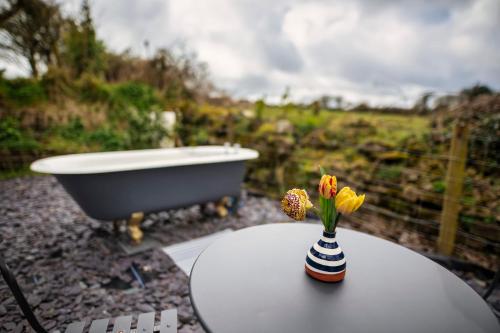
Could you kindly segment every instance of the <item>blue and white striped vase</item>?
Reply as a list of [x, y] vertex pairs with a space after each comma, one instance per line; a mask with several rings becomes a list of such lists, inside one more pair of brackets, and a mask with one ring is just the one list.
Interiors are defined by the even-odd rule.
[[331, 232], [323, 231], [323, 236], [315, 243], [313, 245], [308, 252], [306, 258], [305, 269], [308, 275], [309, 275], [315, 279], [326, 282], [338, 282], [344, 280], [346, 269], [346, 260], [343, 252], [336, 240], [336, 232]]

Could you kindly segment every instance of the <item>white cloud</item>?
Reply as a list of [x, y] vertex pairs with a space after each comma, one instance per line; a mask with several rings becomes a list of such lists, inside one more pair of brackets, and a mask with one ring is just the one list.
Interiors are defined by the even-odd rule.
[[[409, 105], [424, 91], [451, 92], [479, 82], [500, 89], [500, 34], [500, 2], [496, 0], [437, 0], [432, 2], [375, 0], [342, 1], [226, 0], [199, 1], [193, 0], [111, 0], [103, 1], [93, 0], [93, 7], [99, 35], [112, 49], [120, 51], [130, 47], [138, 54], [145, 55], [143, 43], [147, 38], [152, 48], [169, 47], [183, 42], [198, 54], [198, 58], [208, 64], [211, 76], [217, 85], [238, 97], [258, 98], [264, 95], [275, 101], [289, 85], [294, 99], [309, 100], [323, 94], [340, 95], [354, 102], [368, 101], [375, 104]], [[65, 9], [73, 13], [79, 8], [78, 0], [65, 1]]]

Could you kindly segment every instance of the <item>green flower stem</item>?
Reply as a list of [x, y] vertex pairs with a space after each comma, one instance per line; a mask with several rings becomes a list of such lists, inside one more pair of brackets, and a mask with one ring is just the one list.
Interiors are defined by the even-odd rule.
[[333, 230], [332, 230], [333, 232], [336, 228], [339, 220], [341, 216], [341, 213], [340, 213], [336, 214]]
[[320, 203], [320, 210], [319, 214], [318, 214], [324, 226], [325, 230], [327, 229], [327, 228], [326, 203], [324, 198], [320, 196], [319, 201], [320, 199], [319, 205]]
[[336, 208], [334, 202], [334, 198], [332, 198], [332, 206], [331, 223], [330, 230], [328, 231], [332, 232], [335, 230], [338, 219], [338, 216], [341, 214], [337, 214]]
[[320, 196], [320, 211], [318, 214], [320, 217], [324, 226], [325, 231], [332, 232], [335, 228], [337, 220], [337, 214], [334, 202], [334, 198], [329, 199], [325, 199], [325, 198]]
[[329, 232], [332, 231], [332, 225], [334, 221], [333, 220], [335, 213], [335, 207], [333, 203], [333, 199], [329, 199], [328, 202], [329, 202], [328, 206], [329, 210], [328, 221], [329, 221], [328, 226], [328, 230]]

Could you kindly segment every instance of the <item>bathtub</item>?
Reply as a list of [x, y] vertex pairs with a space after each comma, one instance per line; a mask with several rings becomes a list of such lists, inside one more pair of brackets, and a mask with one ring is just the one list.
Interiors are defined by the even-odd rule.
[[245, 168], [244, 161], [259, 157], [257, 151], [238, 147], [220, 146], [200, 146], [192, 147], [76, 154], [51, 157], [38, 160], [31, 164], [31, 171], [53, 174], [87, 215], [95, 219], [112, 221], [129, 218], [135, 213], [139, 212], [143, 214], [218, 200], [225, 196], [239, 196], [241, 184], [244, 176]]

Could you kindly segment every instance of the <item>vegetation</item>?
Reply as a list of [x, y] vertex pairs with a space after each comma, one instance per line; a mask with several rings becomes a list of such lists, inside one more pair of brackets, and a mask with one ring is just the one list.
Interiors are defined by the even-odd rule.
[[[458, 96], [448, 96], [437, 98], [435, 108], [429, 105], [430, 94], [424, 95], [413, 109], [375, 108], [361, 105], [346, 111], [341, 97], [322, 96], [309, 105], [297, 105], [290, 102], [290, 88], [285, 88], [280, 105], [268, 105], [263, 98], [256, 102], [234, 101], [226, 97], [213, 98], [215, 89], [208, 79], [205, 66], [189, 55], [159, 49], [148, 59], [139, 58], [128, 52], [117, 54], [109, 51], [104, 43], [97, 38], [88, 1], [83, 1], [79, 17], [65, 17], [55, 2], [39, 0], [8, 0], [0, 9], [0, 55], [9, 59], [23, 59], [31, 68], [31, 78], [6, 79], [0, 71], [0, 167], [3, 177], [23, 174], [32, 160], [42, 156], [68, 153], [148, 148], [157, 147], [164, 137], [169, 136], [179, 145], [221, 144], [235, 141], [259, 151], [260, 159], [250, 162], [246, 182], [250, 190], [278, 198], [291, 186], [309, 188], [315, 185], [319, 165], [326, 167], [346, 184], [367, 195], [367, 204], [389, 209], [403, 215], [433, 221], [438, 220], [446, 186], [444, 182], [452, 122], [464, 108], [450, 107], [465, 101], [470, 102], [473, 122], [461, 219], [464, 223], [463, 228], [473, 228], [471, 221], [499, 224], [500, 217], [498, 169], [500, 115], [498, 94], [481, 84], [465, 90]], [[166, 133], [158, 121], [158, 111], [175, 110], [178, 121], [175, 133]], [[484, 237], [494, 237], [494, 233], [486, 231]]]
[[[206, 78], [204, 67], [188, 55], [176, 55], [164, 49], [158, 50], [150, 60], [135, 57], [126, 52], [122, 54], [115, 54], [107, 50], [103, 42], [97, 38], [88, 1], [83, 0], [79, 17], [65, 17], [56, 2], [37, 0], [9, 0], [4, 6], [0, 6], [0, 18], [1, 56], [15, 60], [23, 57], [31, 69], [32, 78], [5, 79], [0, 71], [0, 107], [1, 125], [6, 131], [0, 139], [0, 149], [3, 155], [13, 156], [16, 161], [20, 155], [31, 153], [33, 157], [46, 154], [155, 147], [167, 133], [158, 122], [157, 112], [167, 109], [191, 108], [212, 89]], [[21, 163], [25, 163], [28, 158], [21, 158]], [[10, 160], [6, 165], [13, 166]]]

